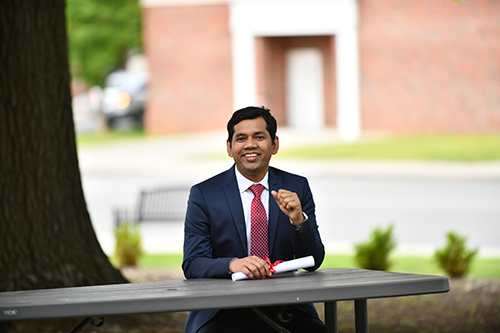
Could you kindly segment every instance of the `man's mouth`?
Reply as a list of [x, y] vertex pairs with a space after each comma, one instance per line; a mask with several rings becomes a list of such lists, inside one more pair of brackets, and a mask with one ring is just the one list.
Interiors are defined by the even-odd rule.
[[252, 162], [256, 160], [258, 158], [259, 154], [255, 153], [248, 153], [243, 155], [246, 160], [250, 162]]

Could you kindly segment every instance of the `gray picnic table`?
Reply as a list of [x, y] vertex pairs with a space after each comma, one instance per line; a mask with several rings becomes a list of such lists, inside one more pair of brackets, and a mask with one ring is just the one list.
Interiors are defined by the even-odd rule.
[[174, 312], [200, 310], [281, 305], [315, 302], [324, 302], [327, 332], [337, 332], [337, 301], [354, 300], [356, 332], [368, 332], [367, 300], [375, 298], [397, 297], [448, 292], [450, 289], [449, 278], [444, 276], [399, 273], [345, 268], [336, 268], [309, 272], [301, 271], [277, 274], [265, 280], [198, 279], [106, 285], [6, 292], [0, 292], [0, 333], [7, 333], [7, 321], [74, 318], [88, 318], [121, 315]]

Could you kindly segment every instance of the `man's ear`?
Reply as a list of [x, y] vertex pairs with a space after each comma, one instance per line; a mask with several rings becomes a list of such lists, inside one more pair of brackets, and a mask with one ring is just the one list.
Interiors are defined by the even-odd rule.
[[228, 156], [232, 158], [233, 156], [231, 146], [231, 144], [229, 140], [226, 141], [227, 149]]
[[273, 155], [277, 153], [279, 149], [279, 140], [278, 136], [275, 136], [275, 139], [273, 145], [272, 153]]

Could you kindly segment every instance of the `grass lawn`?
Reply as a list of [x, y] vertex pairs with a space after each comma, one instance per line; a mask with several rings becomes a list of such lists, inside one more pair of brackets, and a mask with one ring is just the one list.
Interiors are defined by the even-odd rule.
[[[409, 256], [394, 256], [392, 259], [393, 265], [390, 270], [397, 272], [438, 275], [446, 275], [438, 266], [436, 262], [431, 257]], [[182, 261], [182, 254], [147, 254], [140, 259], [139, 264], [139, 268], [153, 268], [180, 269]], [[476, 258], [473, 263], [471, 273], [467, 276], [475, 278], [500, 278], [500, 258]], [[355, 260], [353, 255], [343, 255], [327, 254], [321, 268], [351, 267], [356, 268]], [[111, 257], [111, 262], [116, 263], [115, 259]]]
[[329, 159], [378, 159], [448, 161], [488, 161], [500, 159], [500, 134], [492, 135], [429, 135], [397, 136], [384, 139], [370, 140], [362, 140], [350, 143], [338, 143], [286, 150], [281, 150], [279, 154], [280, 158]]
[[[480, 135], [462, 135], [450, 134], [448, 135], [416, 135], [396, 136], [379, 139], [362, 139], [358, 141], [349, 143], [336, 142], [328, 144], [293, 149], [280, 149], [279, 158], [322, 159], [378, 159], [440, 161], [485, 161], [500, 160], [500, 134]], [[114, 142], [120, 142], [134, 140], [146, 140], [152, 137], [145, 133], [141, 127], [128, 131], [110, 131], [98, 134], [78, 134], [76, 138], [77, 146], [104, 144]], [[197, 155], [197, 159], [227, 158], [225, 153], [221, 152], [220, 156], [208, 155], [209, 156]]]
[[126, 131], [108, 131], [100, 133], [80, 133], [76, 135], [76, 140], [77, 146], [93, 145], [97, 145], [109, 143], [114, 142], [121, 142], [133, 140], [143, 140], [148, 138], [148, 137], [144, 130], [140, 127], [134, 129]]

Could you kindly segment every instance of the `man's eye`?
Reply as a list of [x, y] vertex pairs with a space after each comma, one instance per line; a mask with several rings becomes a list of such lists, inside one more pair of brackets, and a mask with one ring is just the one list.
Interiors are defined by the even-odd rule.
[[244, 141], [244, 138], [243, 137], [239, 137], [235, 140], [240, 142]]

